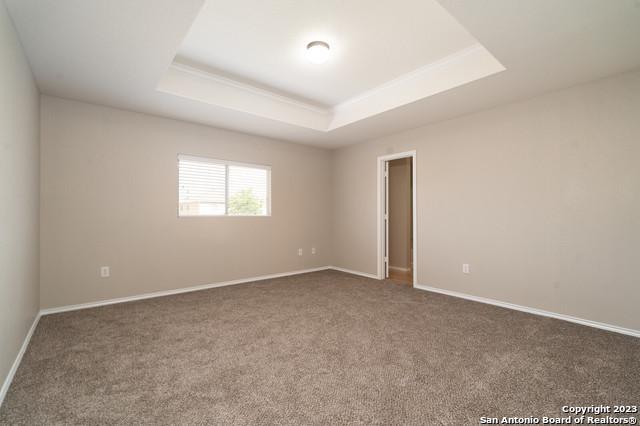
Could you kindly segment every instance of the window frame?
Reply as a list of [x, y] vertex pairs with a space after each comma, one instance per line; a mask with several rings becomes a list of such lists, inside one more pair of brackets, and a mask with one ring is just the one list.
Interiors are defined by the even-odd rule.
[[[237, 217], [252, 218], [271, 217], [271, 166], [262, 164], [242, 162], [214, 158], [196, 155], [178, 153], [176, 157], [177, 183], [176, 187], [177, 191], [177, 216], [179, 219], [190, 218], [218, 218], [227, 217], [232, 218]], [[225, 166], [225, 214], [212, 214], [180, 215], [180, 159], [184, 160], [203, 162]], [[229, 166], [234, 166], [266, 170], [266, 213], [263, 215], [228, 215], [229, 188]]]

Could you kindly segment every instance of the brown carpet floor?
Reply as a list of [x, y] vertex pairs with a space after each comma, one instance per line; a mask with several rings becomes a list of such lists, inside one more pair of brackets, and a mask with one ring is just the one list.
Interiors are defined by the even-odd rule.
[[41, 319], [0, 412], [0, 424], [345, 424], [478, 424], [481, 416], [559, 416], [561, 405], [634, 404], [640, 403], [640, 339], [333, 271], [314, 273], [47, 316]]

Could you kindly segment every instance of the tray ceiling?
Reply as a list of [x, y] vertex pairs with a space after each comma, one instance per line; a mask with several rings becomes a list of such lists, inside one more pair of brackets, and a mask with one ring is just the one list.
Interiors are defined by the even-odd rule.
[[[259, 0], [111, 0], [107, 2], [79, 0], [5, 0], [42, 93], [325, 147], [335, 147], [376, 137], [640, 67], [640, 8], [636, 0], [603, 1], [599, 0], [494, 0], [481, 2], [450, 0], [361, 1]], [[318, 66], [304, 58], [304, 46], [317, 38], [331, 43], [330, 61]]]

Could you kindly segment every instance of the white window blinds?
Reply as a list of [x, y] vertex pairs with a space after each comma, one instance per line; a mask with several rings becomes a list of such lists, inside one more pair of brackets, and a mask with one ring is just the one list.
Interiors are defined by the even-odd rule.
[[211, 216], [220, 215], [243, 216], [266, 216], [270, 214], [270, 168], [266, 166], [246, 164], [184, 155], [178, 155], [179, 191], [179, 216]]

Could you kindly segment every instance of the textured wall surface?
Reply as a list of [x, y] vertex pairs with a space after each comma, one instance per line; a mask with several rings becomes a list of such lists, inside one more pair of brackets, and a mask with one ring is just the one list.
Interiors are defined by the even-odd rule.
[[[47, 308], [304, 269], [328, 265], [330, 261], [330, 178], [331, 156], [329, 151], [141, 114], [45, 96], [42, 100], [42, 217], [41, 307]], [[177, 217], [177, 157], [179, 153], [272, 166], [272, 217]], [[111, 266], [111, 278], [99, 278], [99, 266]], [[298, 247], [303, 249], [303, 256], [297, 256]], [[311, 255], [311, 247], [317, 248], [317, 254]]]
[[39, 94], [26, 59], [4, 3], [0, 0], [0, 198], [1, 202], [0, 215], [0, 384], [4, 381], [32, 323], [38, 311], [39, 285], [38, 263], [39, 246]]
[[[485, 297], [640, 330], [638, 271], [640, 251], [640, 72], [632, 72], [395, 135], [347, 147], [334, 152], [333, 230], [336, 266], [376, 274], [377, 257], [376, 206], [377, 156], [416, 149], [417, 153], [418, 284]], [[462, 263], [471, 264], [471, 275], [462, 274]]]

